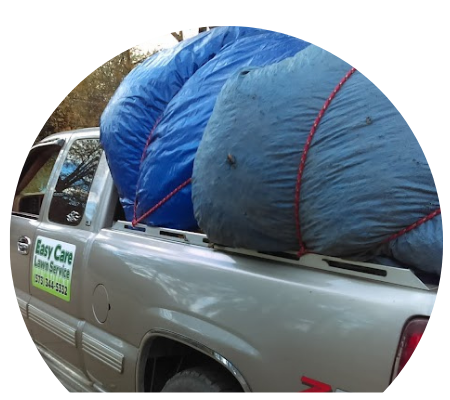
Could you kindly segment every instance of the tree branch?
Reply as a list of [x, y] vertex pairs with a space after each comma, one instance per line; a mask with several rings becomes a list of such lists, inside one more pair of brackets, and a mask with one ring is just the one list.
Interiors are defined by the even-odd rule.
[[174, 38], [179, 42], [183, 41], [183, 33], [182, 31], [178, 32], [180, 33], [174, 32], [171, 33]]

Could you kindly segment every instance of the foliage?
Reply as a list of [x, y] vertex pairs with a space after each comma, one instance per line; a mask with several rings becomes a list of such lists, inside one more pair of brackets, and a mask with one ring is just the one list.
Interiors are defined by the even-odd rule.
[[109, 100], [123, 79], [139, 62], [153, 54], [149, 52], [145, 53], [139, 53], [132, 48], [111, 59], [93, 72], [76, 86], [74, 90], [65, 98], [55, 110], [45, 124], [36, 140], [36, 142], [53, 133], [69, 130], [98, 126], [100, 117]]
[[[111, 59], [92, 73], [77, 85], [73, 91], [66, 97], [54, 111], [47, 121], [36, 139], [36, 142], [53, 133], [82, 128], [93, 127], [98, 126], [101, 115], [108, 102], [123, 79], [135, 66], [156, 52], [140, 52], [136, 49], [132, 48]], [[183, 41], [183, 32], [171, 33], [179, 41]], [[198, 30], [199, 33], [215, 27], [200, 27]]]

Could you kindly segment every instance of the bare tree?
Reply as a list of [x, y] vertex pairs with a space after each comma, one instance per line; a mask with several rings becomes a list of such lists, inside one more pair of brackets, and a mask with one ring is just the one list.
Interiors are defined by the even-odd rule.
[[[171, 35], [179, 42], [183, 41], [184, 40], [184, 36], [183, 31], [180, 31], [176, 32], [172, 32]], [[211, 26], [207, 27], [199, 27], [198, 29], [198, 33], [201, 33], [212, 29], [216, 27], [214, 26]]]
[[180, 32], [172, 32], [171, 35], [179, 42], [183, 41], [184, 40], [183, 31], [178, 31]]

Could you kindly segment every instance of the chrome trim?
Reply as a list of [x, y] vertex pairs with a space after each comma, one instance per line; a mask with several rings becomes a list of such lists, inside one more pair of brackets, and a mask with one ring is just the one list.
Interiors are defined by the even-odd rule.
[[123, 372], [123, 367], [124, 355], [120, 353], [101, 342], [89, 335], [83, 332], [82, 337], [82, 342], [81, 346], [83, 351], [96, 359], [120, 374]]
[[209, 241], [204, 234], [159, 227], [153, 227], [142, 224], [137, 224], [134, 228], [130, 222], [124, 221], [120, 221], [115, 222], [112, 228], [114, 230], [135, 234], [139, 234], [166, 241], [181, 243], [205, 247], [210, 247]]
[[76, 329], [62, 322], [40, 310], [32, 305], [28, 305], [28, 313], [29, 319], [57, 336], [72, 346], [76, 347]]
[[[245, 249], [227, 247], [213, 244], [213, 249], [225, 252], [257, 257], [274, 261], [282, 261], [294, 265], [344, 275], [375, 281], [428, 291], [429, 289], [410, 269], [406, 269], [365, 262], [351, 260], [311, 253], [307, 254], [296, 260], [296, 254], [292, 252], [285, 252], [284, 256], [273, 255]], [[339, 263], [355, 266], [355, 271], [333, 267], [332, 263]], [[383, 274], [380, 276], [374, 275], [359, 271], [357, 267], [361, 267], [367, 269], [377, 270]]]
[[[133, 227], [131, 222], [123, 221], [117, 221], [112, 228], [114, 230], [130, 233], [143, 235], [161, 240], [192, 245], [199, 246], [227, 253], [256, 257], [272, 261], [287, 263], [299, 267], [303, 267], [330, 272], [337, 274], [350, 276], [358, 278], [424, 290], [431, 290], [409, 269], [399, 268], [366, 262], [345, 259], [318, 254], [309, 253], [303, 256], [299, 259], [295, 252], [284, 252], [274, 255], [247, 249], [237, 248], [233, 248], [216, 244], [210, 242], [205, 234], [165, 228], [156, 227], [152, 227], [142, 224], [138, 224]], [[339, 263], [354, 266], [354, 270], [333, 267], [332, 263]], [[377, 270], [381, 273], [379, 276], [364, 272], [364, 270]]]
[[17, 252], [23, 255], [28, 255], [31, 245], [31, 240], [29, 237], [25, 236], [21, 236], [18, 240], [17, 245]]
[[18, 298], [17, 299], [21, 313], [23, 317], [24, 318], [28, 318], [28, 304], [25, 300]]
[[31, 150], [29, 151], [35, 150], [35, 149], [47, 146], [57, 146], [62, 148], [63, 147], [65, 143], [65, 139], [63, 138], [54, 138], [56, 139], [46, 140], [44, 138], [44, 140], [33, 146]]
[[45, 361], [56, 377], [69, 392], [91, 392], [93, 389], [98, 390], [96, 386], [79, 372], [71, 368], [58, 357], [40, 345], [36, 343], [36, 347]]
[[106, 393], [108, 392], [103, 388], [103, 387], [96, 383], [94, 383], [93, 386], [97, 392]]
[[243, 376], [235, 366], [228, 360], [220, 354], [206, 346], [194, 340], [179, 334], [166, 330], [162, 329], [150, 330], [150, 337], [155, 337], [155, 336], [168, 338], [184, 344], [197, 350], [212, 358], [218, 362], [226, 368], [237, 380], [245, 392], [251, 392], [250, 387]]

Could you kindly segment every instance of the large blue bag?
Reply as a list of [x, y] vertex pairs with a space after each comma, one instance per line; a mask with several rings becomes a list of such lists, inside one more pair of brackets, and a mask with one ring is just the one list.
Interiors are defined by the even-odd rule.
[[228, 77], [244, 66], [261, 66], [280, 61], [297, 53], [309, 44], [304, 41], [278, 33], [258, 29], [237, 27], [220, 27], [181, 43], [173, 49], [160, 52], [135, 68], [123, 81], [106, 108], [101, 118], [101, 139], [109, 164], [127, 219], [151, 225], [182, 229], [197, 229], [197, 224], [193, 212], [190, 182], [194, 157], [205, 127], [213, 109], [217, 96]]
[[388, 256], [412, 267], [439, 274], [442, 262], [442, 228], [438, 198], [431, 173], [421, 148], [407, 124], [392, 104], [371, 82], [345, 62], [312, 44], [294, 57], [273, 65], [236, 74], [227, 82], [218, 98], [195, 158], [192, 187], [195, 215], [201, 228], [214, 243], [266, 251], [298, 250], [301, 254], [307, 251], [342, 257], [369, 260], [376, 256]]

